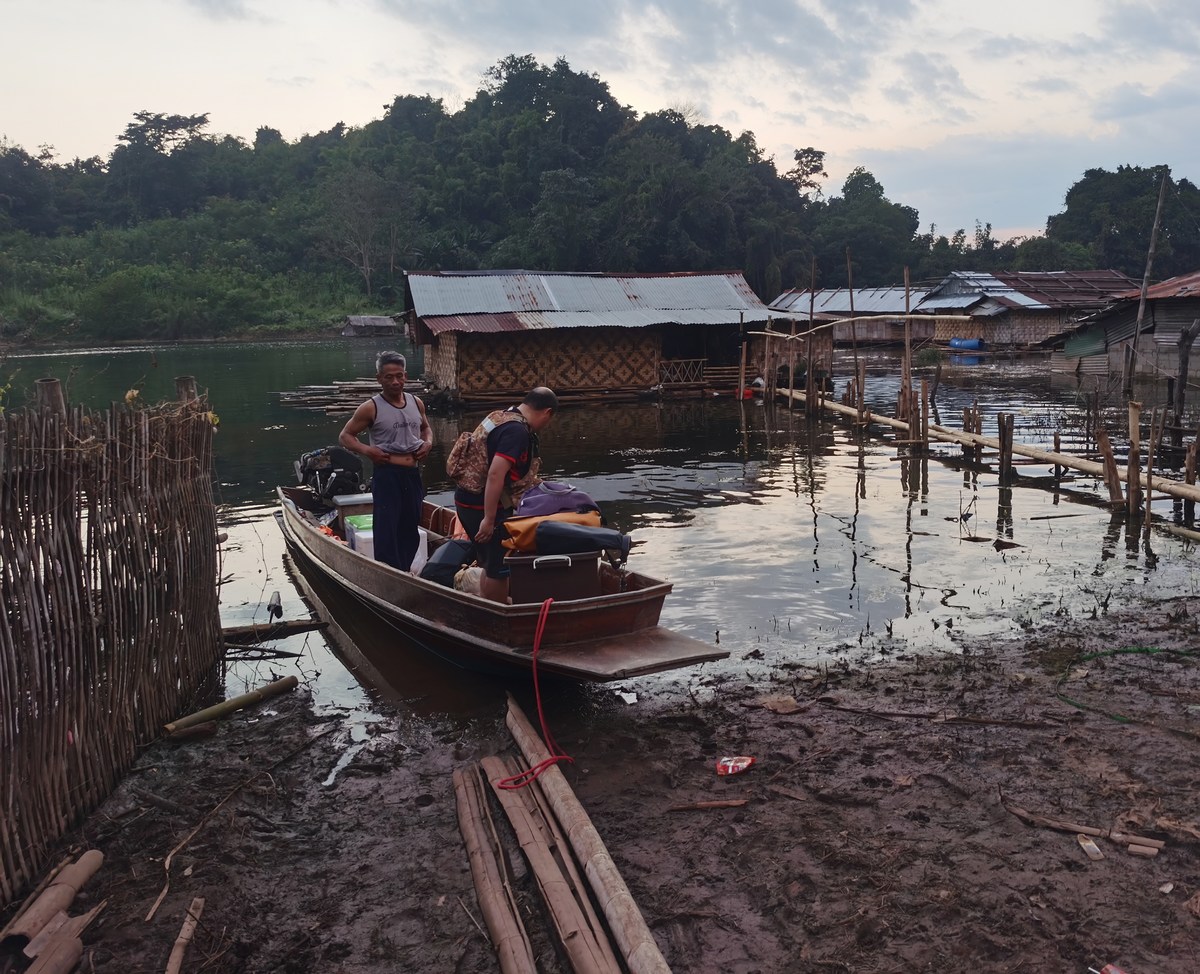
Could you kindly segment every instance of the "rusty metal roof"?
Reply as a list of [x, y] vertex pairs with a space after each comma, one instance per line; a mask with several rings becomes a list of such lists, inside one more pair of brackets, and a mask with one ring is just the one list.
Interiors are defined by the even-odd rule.
[[929, 292], [918, 311], [968, 306], [984, 296], [999, 304], [999, 310], [1015, 308], [1038, 310], [1101, 308], [1134, 283], [1128, 276], [1116, 270], [1092, 270], [1094, 271], [1000, 272], [993, 273], [959, 271], [953, 272]]
[[725, 272], [660, 275], [620, 275], [483, 271], [479, 272], [409, 272], [408, 279], [415, 313], [435, 335], [447, 331], [494, 332], [606, 326], [637, 327], [668, 323], [691, 324], [724, 324], [765, 321], [770, 314], [740, 273]]
[[[1149, 287], [1147, 291], [1147, 299], [1174, 298], [1195, 298], [1200, 297], [1200, 271], [1174, 277]], [[1140, 285], [1130, 290], [1115, 294], [1114, 298], [1123, 300], [1134, 299], [1140, 299]]]
[[[890, 314], [905, 314], [905, 287], [877, 287], [856, 289], [818, 289], [812, 299], [813, 315], [850, 316], [850, 297], [853, 293], [853, 310], [855, 315]], [[807, 318], [810, 306], [810, 291], [806, 289], [792, 289], [778, 296], [770, 305], [771, 310], [789, 315]], [[926, 293], [925, 289], [915, 290], [909, 289], [907, 306], [914, 312]]]

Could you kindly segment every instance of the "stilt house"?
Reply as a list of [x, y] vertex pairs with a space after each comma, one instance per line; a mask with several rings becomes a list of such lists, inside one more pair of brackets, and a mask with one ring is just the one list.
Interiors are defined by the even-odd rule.
[[[1185, 331], [1188, 337], [1188, 374], [1200, 373], [1200, 356], [1193, 355], [1200, 318], [1200, 270], [1172, 278], [1148, 288], [1137, 347], [1136, 373], [1178, 376]], [[1134, 287], [1116, 295], [1112, 303], [1086, 320], [1053, 350], [1051, 366], [1054, 371], [1100, 375], [1123, 372], [1126, 355], [1134, 345], [1141, 294], [1141, 287]]]
[[396, 319], [390, 316], [368, 316], [354, 315], [345, 317], [341, 333], [341, 337], [370, 337], [396, 335], [399, 331]]
[[936, 322], [933, 335], [934, 341], [947, 342], [954, 338], [979, 339], [991, 346], [1031, 347], [1042, 343], [1070, 328], [1082, 318], [1108, 305], [1116, 295], [1138, 285], [1131, 278], [1115, 270], [1014, 272], [953, 272], [927, 293], [916, 308], [918, 314], [970, 315], [970, 322]]
[[632, 275], [514, 271], [474, 271], [470, 272], [410, 272], [407, 276], [408, 304], [407, 327], [412, 343], [425, 348], [424, 378], [429, 388], [465, 402], [508, 400], [542, 383], [562, 395], [590, 395], [628, 398], [658, 389], [700, 389], [720, 376], [727, 387], [735, 386], [743, 336], [764, 327], [770, 314], [739, 272]]
[[[807, 289], [791, 289], [778, 296], [769, 306], [772, 312], [790, 317], [800, 322], [806, 321], [811, 310], [813, 320], [818, 323], [834, 323], [831, 332], [835, 343], [848, 345], [855, 341], [862, 343], [890, 343], [903, 341], [905, 314], [917, 308], [927, 292], [923, 289], [917, 290], [909, 289], [907, 296], [904, 287], [877, 287], [852, 289], [822, 289], [812, 292]], [[918, 318], [914, 313], [911, 317], [912, 340], [926, 341], [933, 338], [934, 321]], [[870, 318], [850, 323], [842, 320], [852, 318]]]

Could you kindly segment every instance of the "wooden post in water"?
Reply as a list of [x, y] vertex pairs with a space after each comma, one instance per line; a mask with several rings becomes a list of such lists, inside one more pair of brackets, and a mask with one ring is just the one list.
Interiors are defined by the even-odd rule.
[[1124, 504], [1124, 499], [1118, 470], [1111, 442], [1103, 425], [1098, 421], [1095, 430], [1096, 441], [1103, 459], [1104, 475], [1104, 480], [1109, 492], [1111, 505], [1116, 508]]
[[930, 406], [928, 380], [923, 378], [921, 384], [921, 430], [920, 435], [922, 452], [927, 454], [929, 445], [929, 416]]
[[[1185, 458], [1184, 470], [1186, 483], [1193, 486], [1196, 482], [1197, 460], [1197, 446], [1200, 441], [1200, 430], [1197, 430], [1197, 436], [1188, 447]], [[1184, 518], [1189, 524], [1194, 520], [1195, 510], [1195, 502], [1189, 499], [1184, 499]]]
[[788, 361], [789, 388], [788, 405], [789, 410], [794, 410], [795, 401], [794, 397], [795, 385], [794, 380], [796, 323], [794, 318], [791, 318], [790, 337], [788, 343], [788, 348], [789, 352]]
[[846, 254], [848, 292], [853, 359], [856, 378], [859, 370], [859, 360], [856, 333], [857, 326], [855, 318], [851, 250], [847, 245]]
[[185, 375], [175, 377], [177, 399], [181, 402], [189, 402], [198, 399], [196, 381], [193, 376]]
[[[1053, 476], [1056, 488], [1061, 487], [1062, 467], [1056, 462], [1053, 467]], [[1061, 435], [1059, 430], [1054, 431], [1053, 441], [1054, 451], [1056, 454], [1061, 453]]]
[[739, 378], [737, 395], [739, 400], [744, 399], [746, 362], [747, 351], [746, 346], [746, 339], [744, 331], [744, 312], [739, 312], [739, 334], [741, 346], [740, 351], [740, 359]]
[[1200, 317], [1181, 330], [1178, 345], [1178, 371], [1172, 398], [1174, 412], [1172, 442], [1178, 448], [1182, 448], [1182, 426], [1191, 347], [1200, 331]]
[[36, 393], [36, 400], [39, 411], [46, 412], [51, 412], [64, 417], [68, 414], [60, 382], [57, 378], [43, 378], [35, 381]]
[[1146, 486], [1144, 505], [1144, 523], [1143, 536], [1145, 540], [1149, 540], [1152, 524], [1152, 477], [1158, 449], [1165, 431], [1168, 413], [1168, 409], [1164, 406], [1161, 421], [1158, 417], [1158, 406], [1152, 412], [1147, 459]]
[[805, 408], [806, 414], [810, 416], [814, 415], [815, 370], [813, 359], [813, 341], [812, 332], [814, 324], [815, 304], [816, 260], [814, 255], [811, 262], [810, 279], [810, 302], [806, 343], [806, 367]]
[[1004, 413], [999, 413], [997, 417], [999, 448], [999, 486], [1006, 487], [1009, 483], [1009, 474], [1012, 442], [1011, 437], [1011, 429], [1008, 423], [1009, 415]]
[[1131, 400], [1128, 404], [1129, 438], [1130, 442], [1127, 466], [1127, 486], [1126, 490], [1127, 512], [1130, 524], [1136, 523], [1141, 505], [1141, 485], [1140, 472], [1141, 462], [1140, 439], [1140, 417], [1141, 403]]

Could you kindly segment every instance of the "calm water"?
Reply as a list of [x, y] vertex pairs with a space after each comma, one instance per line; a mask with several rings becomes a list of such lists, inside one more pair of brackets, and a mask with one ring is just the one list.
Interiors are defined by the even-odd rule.
[[[1163, 534], [1128, 547], [1121, 524], [1100, 508], [1037, 489], [999, 490], [994, 474], [972, 475], [937, 461], [899, 460], [896, 446], [857, 438], [844, 424], [808, 422], [783, 407], [717, 398], [564, 410], [541, 438], [547, 473], [584, 488], [603, 505], [610, 522], [634, 536], [633, 566], [676, 585], [664, 611], [664, 624], [728, 649], [729, 662], [630, 682], [622, 691], [691, 692], [725, 679], [753, 680], [779, 668], [955, 649], [962, 636], [1010, 636], [1050, 613], [1089, 614], [1098, 606], [1136, 598], [1155, 599], [1196, 590], [1192, 548]], [[278, 589], [288, 619], [308, 614], [284, 562], [284, 543], [272, 515], [274, 485], [293, 480], [292, 461], [305, 451], [335, 442], [344, 419], [281, 405], [278, 392], [372, 374], [377, 343], [339, 340], [297, 344], [213, 345], [8, 357], [1, 379], [16, 373], [8, 403], [19, 406], [39, 376], [54, 375], [68, 384], [69, 401], [102, 408], [136, 386], [147, 401], [173, 398], [175, 375], [194, 374], [221, 420], [216, 446], [216, 491], [229, 541], [223, 555], [222, 615], [226, 626], [266, 620], [266, 600]], [[461, 713], [492, 703], [503, 688], [426, 660], [334, 591], [313, 593], [328, 603], [358, 669], [353, 673], [328, 652], [321, 637], [294, 637], [277, 645], [304, 653], [299, 659], [240, 664], [231, 670], [231, 688], [296, 670], [311, 680], [319, 704], [369, 708], [369, 697], [407, 701], [416, 711]], [[1055, 429], [1079, 429], [1084, 399], [1072, 380], [1050, 380], [1042, 364], [984, 361], [951, 363], [938, 394], [939, 416], [947, 426], [961, 427], [962, 409], [978, 399], [990, 433], [998, 410], [1016, 413], [1016, 440], [1048, 446]], [[868, 386], [872, 409], [894, 413], [894, 357], [872, 352]], [[436, 451], [425, 472], [430, 499], [448, 503], [451, 493], [442, 468], [444, 449]], [[440, 445], [478, 420], [476, 414], [430, 417]], [[1097, 483], [1079, 479], [1068, 487], [1082, 497], [1098, 497]], [[954, 459], [959, 451], [943, 445], [936, 455]], [[1022, 474], [1046, 475], [1045, 467], [1021, 467]], [[1155, 510], [1170, 517], [1171, 503], [1163, 500]], [[1064, 450], [1085, 444], [1064, 436]], [[996, 538], [1016, 545], [998, 551]]]

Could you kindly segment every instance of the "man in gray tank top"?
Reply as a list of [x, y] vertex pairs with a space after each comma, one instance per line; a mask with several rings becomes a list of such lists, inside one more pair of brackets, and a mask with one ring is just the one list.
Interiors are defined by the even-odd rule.
[[[405, 392], [406, 360], [399, 352], [387, 351], [377, 356], [377, 377], [382, 391], [360, 405], [339, 435], [340, 445], [370, 459], [374, 465], [372, 480], [374, 552], [376, 559], [403, 571], [410, 571], [419, 543], [419, 528], [424, 491], [418, 462], [432, 449], [432, 433], [422, 400]], [[365, 445], [359, 438], [366, 430], [370, 440]]]

